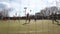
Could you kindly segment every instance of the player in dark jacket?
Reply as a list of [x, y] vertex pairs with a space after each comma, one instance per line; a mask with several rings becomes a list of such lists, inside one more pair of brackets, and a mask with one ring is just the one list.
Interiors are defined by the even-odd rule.
[[55, 13], [56, 14], [52, 14], [52, 19], [53, 23], [52, 21], [53, 25], [55, 20], [56, 23], [57, 22], [58, 25], [59, 23], [57, 20], [57, 14]]
[[28, 23], [30, 23], [30, 17], [29, 13], [27, 13], [26, 20], [26, 22], [29, 21]]
[[[26, 24], [29, 24], [30, 23], [30, 16], [28, 12], [26, 15], [26, 22], [22, 25]], [[28, 20], [29, 22], [27, 22]]]

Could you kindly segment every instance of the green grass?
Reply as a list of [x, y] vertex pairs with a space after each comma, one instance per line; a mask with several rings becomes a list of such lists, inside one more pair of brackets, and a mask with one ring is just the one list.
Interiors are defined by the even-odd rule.
[[[25, 20], [5, 20], [7, 21], [0, 20], [0, 34], [60, 34], [60, 26], [56, 24], [58, 23], [54, 22], [56, 23], [54, 24], [53, 25], [51, 20], [37, 20], [35, 23], [34, 20], [30, 20], [32, 21], [28, 24], [24, 25], [21, 25], [25, 23]], [[58, 20], [59, 21], [60, 23], [60, 20]]]

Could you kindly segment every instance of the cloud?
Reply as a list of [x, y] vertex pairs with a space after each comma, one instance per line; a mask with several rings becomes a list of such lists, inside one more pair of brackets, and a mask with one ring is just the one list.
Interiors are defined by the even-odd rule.
[[0, 8], [10, 8], [11, 7], [10, 3], [4, 2], [0, 2]]
[[[23, 16], [24, 12], [24, 7], [27, 7], [27, 12], [29, 12], [31, 8], [33, 14], [34, 13], [41, 11], [39, 10], [46, 8], [44, 7], [56, 6], [56, 1], [55, 3], [56, 0], [0, 0], [0, 2], [4, 2], [2, 3], [6, 2], [7, 6], [11, 8], [14, 8], [13, 12], [10, 13], [10, 14], [18, 12], [18, 13], [21, 12], [23, 13], [21, 13]], [[58, 1], [60, 0], [57, 0]]]

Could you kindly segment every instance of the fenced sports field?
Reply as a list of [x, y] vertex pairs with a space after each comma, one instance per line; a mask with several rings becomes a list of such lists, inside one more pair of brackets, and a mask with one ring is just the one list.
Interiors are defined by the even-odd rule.
[[[36, 22], [33, 20], [31, 20], [31, 22], [29, 24], [21, 25], [25, 23], [25, 20], [0, 20], [0, 34], [60, 34], [60, 25], [57, 25], [56, 21], [55, 24], [52, 24], [52, 20], [37, 20]], [[60, 20], [58, 20], [59, 21], [60, 23]]]

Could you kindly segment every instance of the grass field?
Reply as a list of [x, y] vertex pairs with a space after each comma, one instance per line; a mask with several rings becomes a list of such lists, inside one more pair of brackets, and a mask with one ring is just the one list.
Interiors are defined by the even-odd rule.
[[[54, 23], [53, 25], [51, 20], [37, 20], [35, 23], [34, 20], [30, 20], [32, 21], [28, 24], [24, 25], [21, 25], [25, 23], [25, 20], [5, 20], [7, 21], [0, 20], [0, 34], [60, 34], [60, 25], [57, 25], [55, 21], [55, 25]], [[58, 21], [60, 21], [59, 19]]]

